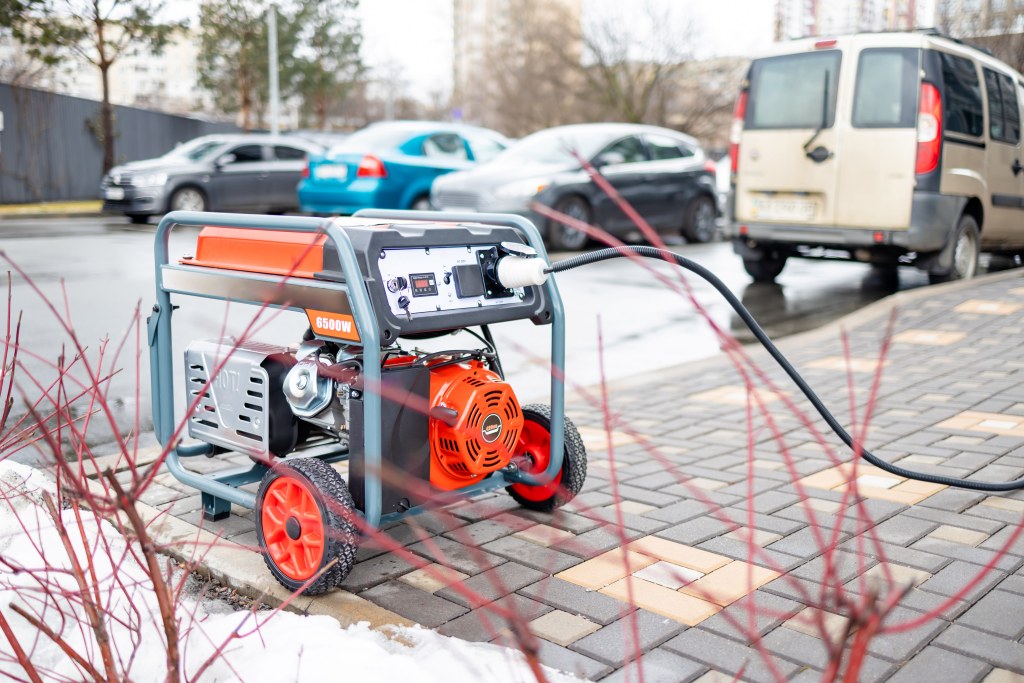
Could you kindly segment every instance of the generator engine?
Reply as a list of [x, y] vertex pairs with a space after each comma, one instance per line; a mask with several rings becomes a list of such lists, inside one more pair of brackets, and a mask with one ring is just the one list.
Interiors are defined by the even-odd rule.
[[[288, 349], [250, 341], [238, 345], [231, 339], [194, 341], [186, 350], [186, 384], [189, 388], [189, 403], [199, 399], [189, 421], [190, 436], [225, 448], [245, 452], [255, 459], [268, 462], [324, 439], [345, 442], [353, 449], [349, 473], [355, 484], [362, 476], [360, 453], [364, 387], [361, 349], [316, 339]], [[523, 427], [523, 412], [511, 386], [492, 368], [493, 356], [487, 349], [446, 351], [434, 353], [410, 352], [394, 349], [382, 366], [383, 444], [384, 461], [404, 477], [412, 475], [441, 490], [461, 489], [510, 464]], [[384, 472], [385, 497], [398, 510], [424, 497]], [[216, 376], [203, 392], [209, 376]], [[354, 495], [362, 488], [353, 484]]]

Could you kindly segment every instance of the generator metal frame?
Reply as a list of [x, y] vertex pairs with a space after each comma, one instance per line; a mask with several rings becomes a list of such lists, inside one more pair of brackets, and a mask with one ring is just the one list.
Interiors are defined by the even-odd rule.
[[[179, 481], [201, 491], [204, 519], [221, 519], [229, 513], [231, 503], [255, 509], [256, 496], [240, 487], [260, 480], [269, 468], [261, 463], [202, 474], [186, 468], [181, 459], [215, 453], [212, 443], [181, 444], [184, 421], [177, 427], [174, 408], [174, 359], [172, 335], [172, 294], [301, 311], [302, 307], [281, 295], [282, 286], [300, 291], [304, 288], [346, 296], [366, 357], [381, 356], [380, 327], [351, 241], [342, 226], [327, 218], [176, 211], [166, 214], [157, 227], [154, 240], [156, 303], [147, 321], [154, 428], [158, 441], [167, 451], [166, 468]], [[196, 267], [169, 263], [169, 235], [174, 227], [218, 227], [295, 232], [326, 235], [325, 249], [334, 248], [345, 282], [268, 275], [224, 269], [217, 273], [218, 278], [256, 281], [272, 286], [266, 300], [232, 297], [230, 292], [189, 288], [181, 281], [196, 272]], [[494, 471], [481, 482], [436, 497], [440, 503], [449, 497], [456, 499], [513, 484], [547, 485], [561, 472], [564, 453], [564, 398], [565, 326], [563, 305], [553, 277], [543, 285], [551, 304], [550, 460], [546, 471], [535, 477], [519, 469]], [[364, 392], [363, 454], [365, 465], [363, 519], [371, 528], [405, 515], [423, 511], [427, 505], [382, 516], [382, 481], [381, 394], [375, 391]], [[508, 214], [414, 211], [362, 210], [353, 217], [393, 222], [418, 221], [480, 224], [519, 229], [541, 258], [548, 259], [539, 230], [524, 217]], [[364, 363], [363, 371], [367, 386], [381, 386], [381, 363]], [[338, 448], [310, 456], [333, 462], [349, 459], [349, 449], [338, 443]]]

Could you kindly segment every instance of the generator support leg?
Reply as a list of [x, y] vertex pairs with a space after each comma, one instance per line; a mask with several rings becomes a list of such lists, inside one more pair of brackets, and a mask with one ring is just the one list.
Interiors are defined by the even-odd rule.
[[231, 509], [231, 502], [229, 501], [204, 492], [202, 493], [203, 517], [204, 521], [219, 521], [228, 517]]

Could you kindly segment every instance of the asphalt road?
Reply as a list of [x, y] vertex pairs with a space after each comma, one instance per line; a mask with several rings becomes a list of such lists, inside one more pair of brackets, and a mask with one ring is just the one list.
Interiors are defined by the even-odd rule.
[[[25, 279], [14, 274], [13, 311], [23, 312], [19, 384], [26, 393], [35, 395], [57, 375], [54, 367], [59, 356], [73, 357], [73, 346], [60, 323], [69, 319], [94, 368], [103, 352], [101, 376], [117, 370], [109, 384], [109, 397], [122, 428], [149, 428], [151, 409], [144, 318], [154, 301], [152, 236], [156, 225], [135, 226], [120, 218], [0, 219], [0, 250], [56, 305], [56, 312], [49, 310]], [[567, 316], [567, 383], [584, 387], [605, 379], [613, 380], [714, 355], [720, 346], [710, 322], [744, 337], [745, 330], [721, 297], [704, 282], [688, 276], [699, 310], [685, 295], [672, 291], [645, 269], [622, 258], [558, 275], [558, 281]], [[874, 287], [870, 268], [862, 264], [791, 260], [777, 285], [753, 285], [727, 243], [699, 245], [678, 244], [672, 247], [718, 274], [741, 299], [774, 338], [811, 329], [850, 312], [893, 291]], [[507, 377], [523, 402], [546, 399], [550, 380], [547, 364], [550, 343], [549, 328], [520, 322], [494, 326]], [[181, 297], [175, 319], [175, 352], [180, 355], [189, 341], [239, 331], [252, 314], [251, 307]], [[284, 346], [299, 341], [307, 323], [301, 313], [281, 312], [268, 321], [258, 338]], [[171, 257], [194, 252], [195, 230], [172, 232]], [[908, 267], [900, 272], [900, 290], [928, 284], [925, 275]], [[107, 425], [93, 423], [90, 441], [101, 442], [111, 438]], [[651, 267], [676, 280], [679, 271], [651, 261]], [[475, 349], [479, 344], [467, 338], [464, 346]], [[444, 348], [453, 348], [452, 340], [445, 339]]]

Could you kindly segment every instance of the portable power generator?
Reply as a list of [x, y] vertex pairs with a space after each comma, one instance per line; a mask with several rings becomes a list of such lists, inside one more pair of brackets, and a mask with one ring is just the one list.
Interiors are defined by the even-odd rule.
[[[465, 495], [504, 487], [523, 507], [549, 511], [567, 503], [583, 488], [587, 459], [580, 435], [563, 413], [564, 323], [561, 301], [553, 279], [537, 285], [503, 271], [547, 259], [539, 233], [528, 220], [506, 215], [366, 211], [349, 218], [282, 217], [182, 212], [169, 213], [158, 225], [155, 242], [157, 302], [148, 321], [155, 434], [169, 450], [166, 466], [177, 479], [201, 491], [204, 517], [212, 521], [229, 515], [231, 503], [255, 509], [257, 536], [270, 572], [288, 589], [316, 595], [340, 584], [352, 569], [360, 531]], [[230, 337], [193, 340], [179, 357], [172, 352], [172, 298], [186, 295], [304, 312], [307, 324], [291, 339], [275, 342]], [[551, 387], [549, 404], [521, 405], [503, 373], [490, 325], [524, 318], [551, 328]], [[201, 474], [181, 461], [199, 455], [214, 457], [226, 452], [246, 453], [253, 464]], [[169, 261], [168, 236], [175, 226], [201, 227], [194, 254]], [[415, 344], [466, 330], [481, 346], [422, 352]], [[175, 419], [174, 358], [180, 358], [186, 415]], [[348, 461], [347, 483], [335, 464]], [[260, 482], [256, 493], [241, 487]]]

